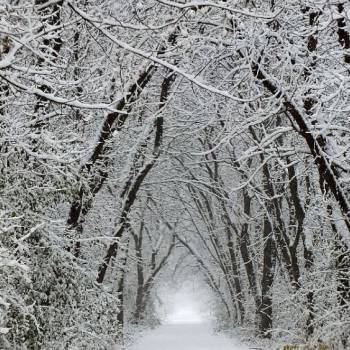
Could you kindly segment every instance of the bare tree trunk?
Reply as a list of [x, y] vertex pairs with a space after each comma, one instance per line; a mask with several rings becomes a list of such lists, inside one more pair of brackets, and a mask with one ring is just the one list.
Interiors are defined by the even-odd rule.
[[144, 274], [143, 263], [144, 265], [143, 258], [142, 250], [143, 238], [143, 227], [145, 223], [141, 222], [141, 227], [138, 236], [134, 235], [135, 246], [137, 263], [137, 279], [136, 302], [136, 309], [134, 317], [136, 323], [139, 323], [143, 317], [144, 311], [143, 307], [144, 303]]
[[[350, 254], [349, 249], [342, 241], [335, 222], [332, 217], [333, 215], [333, 209], [330, 203], [327, 207], [327, 211], [329, 215], [331, 227], [334, 235], [335, 240], [334, 249], [337, 254], [335, 258], [337, 275], [337, 296], [340, 309], [341, 318], [349, 313], [350, 291], [350, 263], [349, 258]], [[341, 341], [345, 349], [347, 347], [349, 340], [348, 334], [342, 334], [342, 338]]]
[[313, 157], [319, 173], [321, 188], [332, 193], [340, 208], [344, 216], [344, 219], [348, 229], [350, 232], [350, 209], [348, 201], [344, 191], [339, 182], [340, 174], [336, 165], [332, 162], [331, 162], [327, 153], [327, 139], [322, 135], [314, 136], [314, 134], [306, 122], [300, 110], [290, 98], [281, 90], [277, 86], [261, 67], [259, 62], [252, 62], [251, 68], [255, 77], [262, 82], [263, 86], [273, 95], [278, 99], [281, 98], [286, 109], [291, 118], [295, 123], [298, 128], [297, 131], [304, 139]]
[[[61, 9], [63, 4], [63, 0], [59, 1], [55, 1], [51, 5], [49, 0], [35, 0], [35, 5], [39, 8], [38, 12], [42, 19], [44, 30], [46, 26], [50, 27], [59, 26], [61, 23]], [[43, 55], [51, 56], [49, 60], [56, 61], [59, 54], [63, 45], [63, 41], [59, 32], [54, 31], [55, 37], [49, 39], [44, 37], [43, 44]], [[42, 96], [38, 96], [37, 101], [34, 108], [35, 115], [35, 122], [33, 126], [33, 130], [39, 130], [46, 124], [40, 118], [40, 111], [46, 109], [48, 102], [46, 98]], [[51, 87], [43, 83], [39, 88], [39, 89], [46, 93], [51, 93], [52, 91]], [[40, 66], [44, 65], [45, 61], [44, 57], [39, 57], [38, 61], [38, 65]]]
[[[350, 37], [349, 33], [346, 29], [345, 14], [344, 3], [340, 2], [339, 2], [337, 6], [338, 11], [341, 16], [342, 17], [338, 17], [337, 21], [338, 29], [337, 33], [338, 35], [338, 40], [340, 44], [345, 50], [349, 50], [350, 48]], [[350, 53], [348, 52], [344, 54], [344, 61], [346, 64], [350, 64]]]
[[[300, 287], [299, 281], [300, 273], [299, 265], [296, 252], [291, 245], [290, 238], [287, 234], [286, 230], [286, 226], [283, 219], [281, 204], [276, 195], [274, 186], [270, 171], [269, 166], [266, 162], [263, 154], [260, 154], [261, 163], [263, 164], [264, 188], [265, 192], [268, 196], [271, 203], [267, 207], [270, 215], [272, 214], [275, 223], [273, 230], [278, 246], [281, 250], [283, 261], [287, 270], [291, 284], [297, 289], [301, 288]], [[250, 131], [255, 140], [258, 141], [257, 135], [251, 127]]]
[[246, 222], [242, 224], [241, 233], [239, 239], [240, 252], [243, 260], [247, 276], [250, 289], [256, 305], [256, 313], [258, 310], [260, 303], [258, 295], [258, 290], [255, 271], [252, 259], [249, 250], [250, 243], [249, 230], [249, 223], [247, 219], [250, 217], [250, 213], [251, 199], [248, 194], [246, 189], [243, 189], [243, 206], [245, 218]]
[[[235, 249], [235, 242], [234, 237], [238, 232], [229, 215], [226, 200], [228, 199], [228, 195], [224, 187], [224, 182], [219, 172], [219, 165], [216, 153], [211, 151], [211, 155], [213, 163], [213, 170], [209, 164], [210, 160], [206, 154], [206, 158], [208, 162], [205, 166], [211, 182], [211, 191], [218, 200], [223, 213], [222, 214], [222, 220], [225, 224], [225, 229], [227, 240], [227, 247], [229, 255], [229, 263], [224, 265], [230, 268], [225, 273], [228, 285], [230, 287], [233, 280], [234, 290], [234, 295], [232, 292], [232, 288], [230, 288], [231, 296], [236, 303], [240, 318], [240, 324], [244, 325], [245, 315], [245, 307], [243, 290], [242, 285], [242, 279], [239, 267], [239, 259], [237, 256]], [[213, 148], [210, 138], [210, 133], [208, 129], [206, 129], [206, 140], [202, 142], [203, 145], [207, 144], [209, 149]], [[222, 253], [218, 252], [218, 254], [223, 256], [222, 260], [226, 261], [225, 253], [221, 243], [219, 249]], [[203, 192], [202, 197], [205, 198], [205, 203], [209, 206], [209, 201]], [[211, 212], [210, 221], [214, 221], [214, 216]]]
[[[309, 272], [313, 264], [314, 259], [312, 250], [308, 248], [305, 241], [304, 224], [305, 216], [305, 212], [300, 199], [299, 192], [297, 176], [293, 165], [289, 163], [288, 168], [289, 185], [291, 197], [294, 208], [294, 213], [297, 225], [296, 232], [296, 236], [293, 245], [291, 249], [296, 256], [299, 242], [302, 237], [303, 244], [305, 267], [306, 271]], [[307, 300], [308, 316], [306, 322], [307, 335], [310, 336], [313, 334], [314, 330], [313, 322], [314, 316], [314, 290], [309, 290], [306, 296]]]
[[272, 288], [274, 280], [274, 275], [276, 259], [276, 249], [274, 240], [273, 235], [271, 222], [268, 214], [266, 214], [264, 219], [263, 230], [264, 247], [263, 254], [263, 268], [261, 286], [261, 303], [258, 310], [260, 317], [260, 331], [262, 336], [267, 338], [271, 338], [271, 330], [273, 326], [273, 311]]
[[[67, 221], [67, 230], [82, 232], [82, 226], [86, 216], [92, 206], [94, 197], [99, 192], [108, 176], [107, 170], [110, 159], [108, 156], [110, 149], [109, 143], [114, 133], [121, 130], [128, 117], [132, 103], [137, 100], [151, 79], [156, 70], [155, 65], [149, 65], [144, 72], [141, 73], [138, 79], [129, 89], [127, 96], [118, 103], [116, 109], [121, 111], [125, 111], [125, 113], [112, 112], [107, 115], [103, 123], [98, 140], [92, 154], [89, 159], [82, 167], [80, 171], [81, 176], [88, 176], [88, 188], [84, 189], [81, 187], [77, 190], [70, 208]], [[77, 257], [80, 252], [80, 244], [78, 242], [74, 244], [73, 251]], [[90, 195], [85, 199], [86, 193]], [[69, 251], [73, 248], [69, 246]]]
[[[115, 242], [108, 247], [107, 252], [99, 268], [97, 278], [97, 283], [103, 283], [110, 261], [116, 256], [118, 248], [118, 241], [122, 236], [128, 223], [128, 215], [137, 197], [137, 195], [145, 178], [154, 166], [160, 154], [160, 150], [163, 134], [163, 127], [164, 119], [161, 112], [155, 120], [155, 136], [153, 150], [153, 154], [150, 159], [139, 171], [134, 178], [128, 180], [126, 186], [123, 191], [121, 197], [123, 205], [121, 217], [117, 226], [114, 236], [116, 238]], [[175, 74], [171, 73], [164, 79], [161, 88], [159, 110], [163, 109], [170, 93], [171, 87], [175, 79]]]
[[127, 262], [129, 255], [130, 243], [129, 238], [126, 243], [125, 249], [123, 249], [123, 256], [120, 260], [120, 265], [121, 267], [118, 272], [116, 277], [117, 285], [117, 292], [119, 304], [119, 308], [117, 316], [117, 320], [120, 327], [121, 334], [120, 335], [122, 341], [124, 338], [125, 312], [124, 293], [125, 281], [127, 273]]
[[[10, 92], [9, 85], [5, 80], [2, 80], [0, 84], [0, 115], [5, 116], [6, 99], [9, 95]], [[11, 45], [10, 40], [8, 36], [4, 36], [4, 37], [0, 39], [0, 59], [3, 59], [3, 55], [7, 55], [9, 53]]]
[[[108, 166], [110, 162], [108, 155], [111, 147], [110, 143], [115, 132], [120, 132], [124, 125], [130, 113], [133, 104], [140, 96], [148, 84], [158, 68], [157, 64], [151, 63], [141, 73], [135, 83], [131, 85], [125, 98], [121, 99], [115, 108], [120, 112], [114, 112], [107, 114], [103, 123], [98, 140], [88, 161], [80, 168], [80, 175], [84, 177], [88, 176], [88, 189], [83, 189], [81, 185], [76, 190], [69, 212], [66, 226], [68, 231], [77, 231], [81, 233], [83, 229], [82, 226], [85, 220], [85, 217], [90, 210], [92, 206], [94, 198], [102, 187], [108, 176]], [[163, 107], [167, 100], [172, 82], [175, 77], [175, 73], [166, 73], [170, 75], [163, 80], [160, 102], [160, 109]], [[167, 41], [169, 45], [175, 45], [178, 34], [178, 27], [174, 32], [170, 34]], [[73, 248], [69, 246], [68, 250], [72, 250], [77, 257], [80, 252], [80, 243], [76, 242]], [[158, 51], [158, 55], [164, 53], [166, 48], [162, 46]], [[162, 124], [162, 118], [158, 118], [158, 122]], [[163, 127], [160, 124], [159, 128]]]
[[[209, 200], [205, 193], [199, 190], [195, 191], [193, 188], [192, 192], [194, 192], [193, 197], [197, 206], [198, 211], [202, 213], [202, 217], [208, 229], [209, 234], [220, 266], [224, 274], [228, 287], [233, 303], [237, 303], [237, 309], [239, 312], [239, 323], [243, 325], [245, 316], [245, 311], [243, 293], [241, 285], [240, 272], [238, 266], [238, 262], [235, 250], [234, 237], [232, 231], [232, 226], [229, 219], [226, 205], [223, 198], [219, 194], [218, 198], [221, 207], [224, 211], [223, 218], [227, 240], [227, 246], [230, 258], [228, 263], [225, 255], [223, 247], [216, 234], [213, 226], [214, 220], [215, 222], [213, 211]], [[202, 202], [196, 197], [195, 192], [198, 192], [202, 199], [205, 206], [203, 207]], [[205, 209], [208, 215], [208, 221], [204, 214]]]
[[124, 289], [126, 273], [125, 267], [126, 259], [125, 257], [124, 269], [123, 267], [122, 271], [121, 276], [118, 283], [118, 291], [117, 289], [119, 304], [119, 311], [117, 317], [118, 322], [122, 329], [122, 338], [124, 334], [123, 329], [125, 323], [124, 310]]
[[245, 311], [243, 296], [243, 293], [241, 285], [241, 279], [239, 270], [238, 265], [238, 261], [236, 255], [232, 232], [230, 227], [228, 226], [227, 225], [226, 230], [228, 243], [228, 247], [231, 264], [235, 290], [235, 297], [237, 301], [237, 305], [240, 313], [240, 323], [244, 325]]
[[[216, 233], [214, 225], [215, 220], [212, 205], [206, 193], [199, 189], [195, 189], [194, 186], [189, 185], [188, 188], [198, 211], [202, 219], [208, 230], [210, 240], [214, 249], [218, 264], [224, 275], [231, 298], [237, 312], [237, 320], [240, 324], [244, 323], [245, 314], [244, 299], [241, 283], [240, 272], [238, 266], [238, 262], [235, 251], [234, 238], [232, 231], [234, 227], [229, 217], [225, 201], [226, 196], [224, 189], [217, 190], [219, 179], [218, 168], [213, 172], [210, 167], [206, 164], [205, 168], [211, 181], [210, 192], [218, 199], [220, 206], [223, 210], [222, 219], [225, 224], [225, 229], [227, 240], [227, 246], [230, 258], [228, 262], [223, 247]], [[194, 180], [197, 180], [194, 174], [190, 172], [191, 176]], [[201, 236], [199, 230], [197, 230], [199, 235]], [[211, 155], [215, 158], [214, 154]]]
[[[159, 252], [160, 247], [152, 249], [150, 265], [151, 266], [151, 270], [148, 277], [145, 279], [145, 271], [144, 267], [145, 261], [143, 254], [143, 231], [145, 225], [143, 221], [141, 223], [139, 234], [132, 233], [135, 242], [135, 246], [137, 262], [137, 280], [136, 303], [135, 311], [134, 316], [134, 322], [137, 324], [141, 323], [144, 318], [147, 304], [155, 279], [160, 271], [166, 264], [172, 252], [175, 247], [175, 235], [172, 236], [172, 240], [166, 253], [161, 260], [157, 263], [157, 256]], [[175, 229], [169, 224], [168, 228], [172, 231]]]

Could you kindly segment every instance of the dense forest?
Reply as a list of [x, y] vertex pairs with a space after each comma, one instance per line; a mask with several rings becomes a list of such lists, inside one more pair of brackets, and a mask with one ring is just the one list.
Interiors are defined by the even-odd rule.
[[106, 349], [120, 341], [131, 328], [157, 326], [157, 286], [194, 276], [201, 279], [214, 301], [214, 315], [219, 328], [225, 330], [241, 329], [253, 338], [271, 342], [318, 345], [324, 349], [350, 349], [350, 2], [340, 0], [1, 0], [0, 8], [0, 348], [17, 350]]

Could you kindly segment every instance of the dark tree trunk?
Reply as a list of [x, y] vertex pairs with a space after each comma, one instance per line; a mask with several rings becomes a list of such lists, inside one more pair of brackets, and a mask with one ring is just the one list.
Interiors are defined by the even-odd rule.
[[[51, 5], [49, 0], [35, 0], [35, 5], [39, 7], [38, 14], [41, 16], [44, 30], [48, 27], [53, 27], [61, 25], [62, 22], [61, 17], [61, 9], [63, 4], [63, 0], [54, 2]], [[63, 45], [63, 41], [59, 31], [55, 30], [53, 33], [56, 37], [48, 39], [44, 37], [42, 44], [43, 48], [41, 53], [44, 55], [50, 56], [50, 60], [56, 61]], [[40, 118], [43, 110], [46, 109], [49, 102], [44, 96], [38, 96], [34, 109], [35, 114], [35, 123], [33, 124], [33, 128], [38, 134], [45, 125], [45, 122]], [[50, 86], [43, 84], [39, 86], [40, 90], [46, 93], [51, 93], [52, 91]], [[45, 63], [44, 57], [38, 57], [38, 65], [42, 67]]]
[[[118, 103], [116, 109], [125, 111], [125, 114], [116, 112], [110, 113], [106, 116], [101, 129], [99, 137], [92, 154], [90, 158], [82, 168], [80, 172], [82, 176], [88, 176], [88, 189], [79, 188], [76, 193], [70, 208], [67, 221], [67, 229], [71, 231], [76, 231], [81, 232], [83, 223], [87, 214], [92, 206], [94, 197], [99, 192], [108, 176], [107, 170], [110, 159], [108, 156], [110, 149], [109, 143], [114, 133], [121, 130], [128, 116], [132, 103], [137, 100], [151, 79], [156, 70], [156, 66], [150, 65], [139, 77], [137, 81], [130, 88], [127, 96]], [[77, 242], [73, 248], [74, 255], [78, 256], [80, 251], [80, 246]], [[90, 197], [84, 200], [84, 196], [87, 191]]]
[[[160, 149], [163, 135], [163, 127], [164, 119], [161, 112], [155, 121], [155, 136], [153, 150], [153, 154], [148, 162], [137, 172], [136, 176], [128, 180], [126, 185], [122, 193], [121, 202], [124, 203], [120, 220], [117, 226], [117, 229], [114, 235], [116, 239], [115, 242], [108, 247], [107, 252], [99, 268], [97, 278], [97, 283], [103, 283], [108, 267], [112, 259], [116, 257], [118, 246], [118, 241], [122, 236], [128, 224], [128, 218], [129, 212], [137, 198], [138, 193], [142, 185], [144, 180], [156, 163], [160, 153]], [[175, 74], [171, 73], [164, 79], [161, 88], [159, 110], [163, 109], [170, 93], [171, 87], [175, 79]]]
[[255, 301], [256, 307], [256, 312], [258, 312], [260, 302], [258, 296], [258, 291], [256, 277], [255, 269], [253, 263], [252, 258], [249, 251], [250, 242], [249, 229], [249, 222], [246, 218], [249, 218], [250, 216], [251, 199], [248, 194], [246, 188], [243, 191], [243, 205], [244, 213], [246, 222], [242, 225], [241, 229], [241, 233], [239, 239], [240, 251], [244, 264], [247, 276], [250, 289]]
[[271, 332], [273, 325], [273, 308], [272, 289], [274, 278], [276, 251], [275, 243], [274, 241], [271, 223], [267, 214], [264, 219], [263, 230], [264, 247], [263, 254], [263, 269], [261, 285], [261, 303], [258, 310], [260, 317], [260, 331], [262, 336], [266, 338], [271, 338]]
[[[296, 236], [293, 245], [291, 248], [295, 256], [297, 253], [297, 248], [301, 237], [303, 244], [305, 267], [306, 271], [309, 272], [313, 265], [314, 258], [312, 250], [307, 247], [305, 239], [304, 224], [305, 216], [305, 212], [300, 199], [299, 192], [297, 176], [293, 165], [289, 164], [288, 169], [289, 184], [291, 197], [294, 208], [294, 213], [296, 221], [297, 226], [296, 231]], [[308, 314], [306, 322], [306, 331], [308, 336], [311, 336], [314, 332], [313, 319], [314, 321], [314, 291], [308, 289], [306, 297], [306, 303], [308, 311]]]
[[[346, 29], [345, 14], [344, 7], [344, 3], [340, 2], [337, 6], [338, 11], [341, 16], [337, 20], [338, 30], [337, 32], [338, 36], [338, 40], [340, 44], [344, 49], [348, 51], [350, 48], [350, 37], [349, 33]], [[344, 61], [346, 64], [350, 64], [350, 53], [346, 52], [344, 55]]]
[[143, 223], [141, 223], [141, 228], [138, 236], [134, 235], [137, 264], [137, 280], [136, 303], [136, 308], [134, 318], [137, 324], [142, 320], [144, 313], [144, 307], [143, 309], [144, 301], [144, 286], [145, 280], [144, 276], [143, 261], [142, 247], [143, 243]]
[[[344, 243], [340, 235], [339, 234], [338, 229], [332, 217], [333, 215], [333, 209], [331, 205], [328, 205], [327, 210], [328, 214], [331, 219], [331, 226], [333, 233], [335, 241], [334, 248], [336, 255], [335, 259], [337, 276], [337, 295], [338, 301], [340, 308], [341, 318], [349, 313], [350, 297], [350, 262], [349, 258], [350, 254], [349, 249]], [[342, 338], [341, 340], [344, 348], [347, 348], [349, 341], [349, 334], [342, 334]]]
[[141, 323], [144, 318], [147, 304], [148, 302], [153, 284], [156, 277], [163, 267], [166, 265], [167, 261], [175, 247], [175, 236], [173, 235], [172, 241], [169, 247], [167, 252], [157, 264], [157, 256], [160, 248], [154, 249], [152, 251], [150, 262], [151, 270], [149, 276], [145, 278], [144, 260], [143, 253], [143, 231], [145, 226], [144, 222], [141, 222], [140, 230], [138, 235], [132, 232], [133, 237], [135, 242], [135, 246], [137, 262], [137, 279], [136, 304], [134, 316], [134, 322], [137, 324]]
[[[199, 191], [205, 205], [209, 218], [206, 223], [212, 240], [213, 240], [213, 245], [217, 255], [222, 270], [225, 276], [231, 297], [236, 305], [239, 312], [239, 317], [237, 317], [237, 321], [243, 325], [245, 316], [244, 298], [241, 283], [241, 278], [237, 259], [235, 249], [234, 236], [232, 231], [233, 227], [229, 218], [224, 197], [218, 195], [218, 199], [224, 212], [222, 217], [226, 227], [227, 246], [229, 254], [229, 261], [227, 261], [222, 244], [216, 234], [215, 229], [212, 224], [215, 220], [212, 208], [209, 200], [205, 193]], [[200, 211], [204, 209], [198, 199], [197, 202], [197, 207]], [[213, 174], [209, 172], [210, 177]]]
[[[119, 310], [117, 317], [118, 324], [123, 328], [124, 326], [125, 321], [124, 316], [124, 287], [125, 277], [125, 273], [123, 272], [118, 284], [118, 290]], [[124, 333], [122, 328], [122, 338]]]
[[[5, 115], [6, 99], [9, 96], [10, 92], [9, 85], [6, 81], [2, 79], [0, 85], [0, 115], [3, 116]], [[10, 50], [11, 44], [10, 40], [8, 36], [6, 36], [0, 40], [0, 45], [1, 49], [0, 52], [0, 59], [3, 59], [3, 56], [8, 54]]]
[[125, 280], [127, 272], [127, 263], [129, 252], [129, 245], [130, 243], [128, 238], [125, 251], [123, 251], [124, 255], [122, 259], [121, 260], [120, 276], [117, 275], [117, 292], [119, 304], [119, 311], [117, 315], [117, 320], [119, 325], [121, 329], [121, 338], [123, 341], [124, 335], [125, 313], [124, 310], [124, 296], [125, 298], [124, 292]]
[[[111, 147], [110, 142], [115, 132], [121, 131], [130, 113], [133, 104], [140, 96], [159, 67], [155, 63], [151, 63], [139, 76], [136, 82], [131, 85], [125, 98], [121, 99], [115, 108], [119, 111], [123, 111], [123, 113], [115, 112], [107, 114], [102, 126], [99, 137], [92, 154], [89, 159], [82, 167], [80, 171], [80, 176], [88, 176], [88, 188], [85, 192], [81, 187], [77, 189], [70, 208], [66, 226], [67, 230], [76, 231], [74, 230], [82, 231], [82, 226], [85, 220], [86, 215], [92, 207], [94, 198], [101, 188], [108, 177], [108, 168], [110, 161], [108, 155]], [[160, 101], [160, 110], [166, 102], [172, 83], [175, 78], [175, 73], [170, 74], [163, 80]], [[174, 32], [170, 34], [167, 41], [169, 45], [175, 45], [178, 34], [178, 27]], [[80, 251], [79, 242], [73, 248], [74, 255], [78, 256]], [[157, 118], [157, 123], [159, 123], [158, 130], [162, 129], [163, 118]], [[158, 52], [159, 55], [165, 52], [165, 47], [161, 47]], [[90, 194], [87, 201], [84, 196], [86, 192]], [[162, 131], [155, 136], [161, 138]]]
[[[269, 213], [274, 219], [274, 230], [273, 230], [276, 241], [281, 251], [284, 264], [286, 268], [292, 285], [297, 289], [300, 287], [299, 282], [300, 273], [298, 260], [296, 254], [291, 247], [290, 238], [287, 234], [286, 226], [283, 219], [281, 203], [278, 199], [270, 172], [269, 166], [266, 162], [263, 154], [260, 154], [264, 179], [264, 189], [271, 203], [267, 206]], [[249, 129], [254, 139], [259, 142], [258, 138], [253, 128], [250, 127]]]
[[226, 229], [226, 230], [228, 242], [228, 248], [230, 259], [232, 271], [235, 290], [235, 297], [237, 301], [237, 306], [240, 313], [240, 323], [244, 325], [245, 311], [243, 293], [241, 285], [241, 278], [236, 255], [234, 243], [233, 238], [233, 234], [230, 227], [228, 225]]
[[266, 74], [260, 65], [261, 63], [253, 62], [251, 67], [254, 75], [258, 80], [260, 80], [265, 88], [278, 99], [282, 99], [287, 112], [298, 128], [297, 131], [304, 139], [313, 157], [319, 173], [321, 189], [331, 192], [336, 200], [344, 216], [344, 220], [350, 232], [350, 209], [348, 201], [344, 191], [339, 182], [340, 176], [337, 166], [331, 162], [327, 154], [327, 139], [322, 135], [315, 136], [309, 127], [299, 109], [289, 97], [281, 90], [275, 84]]

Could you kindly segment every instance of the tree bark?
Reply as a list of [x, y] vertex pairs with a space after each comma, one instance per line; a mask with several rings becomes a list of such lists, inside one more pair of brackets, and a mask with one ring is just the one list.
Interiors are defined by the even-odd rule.
[[[38, 12], [42, 19], [44, 30], [46, 26], [53, 27], [61, 25], [61, 10], [64, 0], [58, 1], [51, 4], [49, 0], [35, 0], [35, 5], [39, 7]], [[63, 41], [59, 32], [54, 31], [56, 37], [48, 39], [49, 38], [44, 38], [42, 43], [43, 47], [43, 55], [53, 56], [51, 58], [52, 61], [56, 61], [63, 45]], [[38, 96], [37, 101], [34, 108], [35, 115], [35, 122], [32, 129], [38, 133], [45, 124], [45, 123], [40, 117], [41, 111], [46, 109], [48, 104], [48, 100], [42, 96]], [[52, 91], [51, 87], [45, 84], [43, 84], [38, 88], [46, 93], [51, 93]], [[42, 67], [45, 63], [45, 59], [42, 57], [38, 57], [38, 65]]]
[[137, 264], [137, 280], [136, 303], [136, 308], [134, 318], [137, 324], [139, 323], [143, 317], [144, 311], [143, 304], [144, 306], [144, 281], [143, 256], [142, 252], [143, 238], [143, 229], [145, 223], [141, 222], [140, 230], [138, 235], [134, 234], [134, 238], [136, 254]]
[[[137, 198], [137, 195], [145, 178], [154, 166], [160, 154], [160, 150], [163, 134], [163, 127], [164, 119], [161, 112], [155, 120], [155, 136], [153, 149], [153, 153], [150, 160], [143, 166], [133, 179], [128, 179], [126, 186], [122, 192], [122, 198], [121, 198], [123, 205], [120, 218], [114, 236], [116, 240], [109, 246], [102, 263], [99, 268], [97, 278], [97, 283], [103, 283], [108, 267], [112, 259], [116, 257], [119, 244], [118, 241], [122, 236], [127, 225], [129, 212]], [[172, 85], [175, 79], [175, 74], [171, 73], [166, 76], [162, 83], [161, 89], [159, 109], [161, 111], [165, 105], [171, 90]]]
[[251, 199], [246, 189], [243, 189], [243, 206], [245, 218], [243, 219], [247, 221], [243, 223], [241, 229], [241, 233], [239, 239], [240, 252], [243, 260], [247, 276], [250, 289], [255, 302], [256, 312], [258, 312], [260, 302], [258, 296], [258, 290], [255, 270], [251, 256], [249, 250], [250, 241], [249, 230], [249, 221], [247, 220], [250, 216]]
[[[81, 233], [83, 229], [82, 226], [85, 220], [85, 217], [91, 208], [93, 203], [94, 198], [101, 188], [108, 177], [108, 167], [110, 160], [108, 156], [111, 147], [110, 142], [115, 132], [120, 132], [128, 117], [133, 104], [140, 96], [159, 67], [153, 62], [146, 67], [142, 72], [135, 83], [131, 85], [125, 98], [121, 99], [115, 108], [119, 111], [123, 111], [123, 113], [118, 112], [114, 112], [107, 114], [101, 128], [98, 140], [88, 161], [80, 168], [80, 175], [83, 177], [87, 176], [88, 180], [87, 189], [84, 190], [81, 185], [76, 189], [74, 197], [72, 201], [66, 224], [67, 231], [77, 231]], [[176, 75], [173, 73], [163, 80], [160, 102], [160, 109], [165, 104], [169, 92], [166, 86], [172, 84], [172, 80]], [[169, 45], [175, 45], [178, 34], [178, 26], [169, 36], [167, 41]], [[73, 248], [71, 247], [67, 250], [73, 250], [74, 255], [78, 256], [80, 252], [80, 243], [76, 242]], [[158, 55], [164, 54], [166, 47], [161, 47], [158, 51]], [[157, 119], [160, 124], [164, 121]], [[87, 199], [83, 198], [87, 195]]]
[[276, 250], [275, 244], [273, 236], [272, 227], [270, 220], [267, 213], [264, 218], [263, 229], [264, 248], [263, 251], [263, 268], [261, 286], [261, 302], [259, 307], [258, 312], [260, 316], [260, 331], [262, 336], [266, 338], [271, 338], [271, 332], [273, 325], [273, 309], [272, 288], [274, 280], [274, 277]]
[[[338, 41], [343, 48], [348, 51], [350, 48], [350, 37], [349, 33], [346, 29], [345, 14], [344, 3], [339, 2], [337, 6], [338, 11], [340, 15], [343, 15], [337, 19], [337, 24], [338, 28], [337, 32], [338, 36]], [[346, 64], [350, 64], [350, 53], [346, 52], [344, 55], [344, 61]]]
[[336, 200], [344, 216], [344, 219], [348, 229], [350, 232], [350, 209], [348, 200], [339, 182], [340, 175], [337, 167], [329, 158], [327, 154], [327, 140], [325, 136], [321, 135], [315, 136], [306, 122], [302, 113], [291, 99], [280, 89], [277, 86], [261, 67], [259, 63], [253, 61], [251, 67], [253, 73], [256, 78], [261, 81], [264, 87], [273, 95], [278, 99], [282, 99], [283, 104], [287, 112], [291, 119], [296, 124], [298, 133], [303, 137], [313, 157], [319, 173], [321, 188], [325, 191], [330, 191]]
[[[276, 241], [281, 251], [283, 260], [289, 276], [292, 286], [299, 290], [299, 282], [300, 272], [299, 265], [296, 253], [292, 248], [289, 236], [287, 235], [286, 228], [283, 218], [281, 204], [277, 197], [269, 167], [263, 154], [260, 154], [264, 179], [263, 184], [264, 190], [268, 197], [271, 204], [267, 205], [270, 214], [274, 219], [274, 225], [273, 230]], [[257, 135], [251, 127], [250, 131], [254, 139], [258, 141]]]
[[[80, 171], [80, 176], [88, 176], [88, 188], [84, 190], [81, 186], [76, 192], [75, 197], [72, 202], [69, 212], [66, 226], [68, 231], [75, 231], [82, 232], [82, 226], [86, 216], [92, 206], [94, 197], [99, 192], [108, 176], [108, 167], [109, 161], [108, 153], [110, 149], [109, 143], [114, 133], [120, 131], [127, 119], [132, 103], [137, 100], [155, 73], [156, 69], [155, 65], [149, 65], [144, 72], [141, 73], [138, 79], [129, 89], [127, 96], [118, 102], [116, 109], [121, 111], [125, 111], [125, 114], [116, 112], [108, 113], [103, 123], [98, 140], [92, 153], [89, 159], [82, 167]], [[74, 255], [79, 257], [80, 249], [80, 245], [77, 241], [73, 247], [69, 247], [69, 250], [73, 250]], [[85, 199], [86, 193], [89, 196]]]
[[[313, 264], [314, 259], [312, 250], [307, 247], [305, 240], [304, 224], [305, 216], [305, 212], [301, 202], [299, 194], [298, 181], [295, 170], [294, 165], [288, 164], [288, 170], [289, 184], [291, 197], [294, 208], [294, 213], [297, 225], [296, 231], [296, 235], [292, 248], [293, 254], [296, 255], [300, 239], [301, 238], [303, 242], [304, 258], [306, 271], [309, 272]], [[306, 297], [306, 303], [308, 311], [308, 314], [306, 322], [306, 331], [308, 336], [311, 336], [314, 332], [313, 320], [314, 320], [314, 290], [308, 290]]]
[[[340, 317], [343, 318], [343, 315], [347, 315], [349, 313], [350, 293], [350, 262], [349, 258], [350, 254], [349, 249], [342, 241], [337, 227], [335, 222], [332, 217], [333, 215], [333, 209], [330, 203], [327, 207], [327, 211], [330, 218], [330, 222], [331, 226], [334, 236], [335, 240], [334, 249], [336, 253], [335, 261], [337, 276], [337, 297], [340, 308]], [[341, 334], [341, 340], [344, 347], [346, 349], [349, 343], [349, 339], [348, 334]]]

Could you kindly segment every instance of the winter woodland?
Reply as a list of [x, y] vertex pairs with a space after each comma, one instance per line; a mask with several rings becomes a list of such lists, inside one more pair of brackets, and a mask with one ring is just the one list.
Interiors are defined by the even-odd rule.
[[108, 349], [114, 344], [119, 344], [131, 329], [158, 326], [159, 287], [168, 284], [174, 287], [189, 279], [197, 279], [211, 297], [210, 307], [218, 330], [241, 330], [242, 334], [261, 343], [310, 344], [320, 349], [350, 349], [350, 2], [340, 0], [0, 0], [0, 348], [17, 350]]

